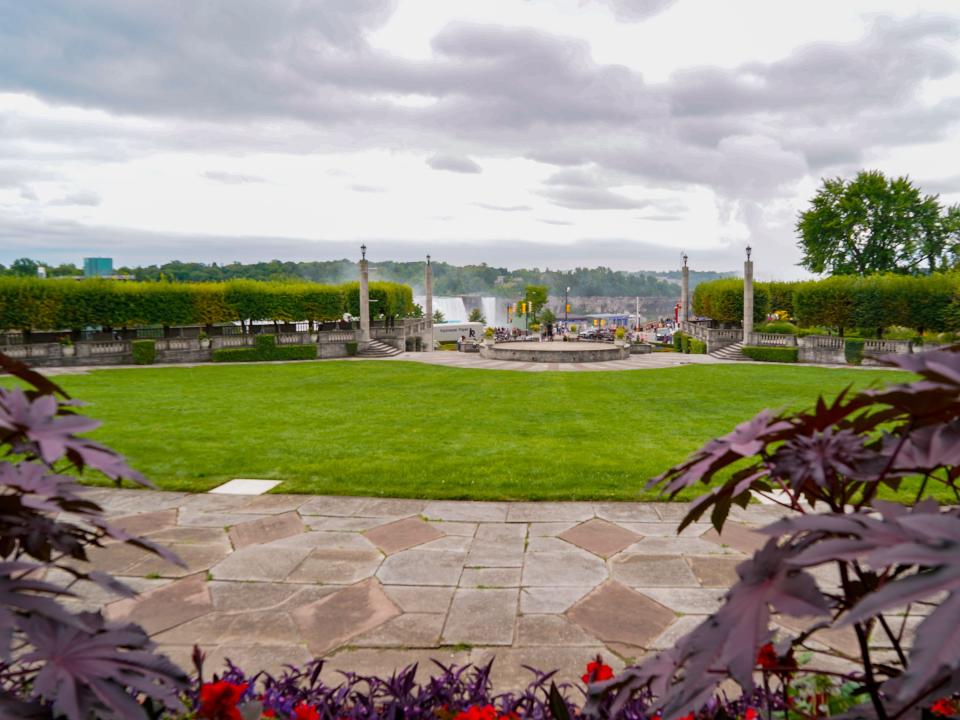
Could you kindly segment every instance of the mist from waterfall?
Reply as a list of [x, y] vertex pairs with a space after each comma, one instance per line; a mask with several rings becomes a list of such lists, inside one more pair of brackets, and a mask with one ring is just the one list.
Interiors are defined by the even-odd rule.
[[[433, 298], [433, 309], [435, 313], [438, 309], [442, 314], [445, 322], [466, 322], [468, 318], [468, 314], [466, 307], [462, 298], [458, 296], [435, 296]], [[421, 295], [413, 298], [414, 303], [426, 309], [426, 300], [425, 296]]]

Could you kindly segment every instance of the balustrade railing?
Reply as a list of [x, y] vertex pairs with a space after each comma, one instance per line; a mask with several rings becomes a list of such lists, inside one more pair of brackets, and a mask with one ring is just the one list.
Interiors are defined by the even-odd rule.
[[796, 335], [786, 334], [758, 333], [750, 333], [749, 344], [755, 346], [792, 347], [797, 346], [797, 339]]
[[864, 341], [864, 352], [871, 354], [908, 354], [912, 352], [912, 344], [910, 341], [898, 340], [874, 339], [869, 339]]
[[834, 336], [810, 335], [798, 339], [799, 345], [818, 349], [837, 350], [843, 350], [845, 342], [843, 337]]

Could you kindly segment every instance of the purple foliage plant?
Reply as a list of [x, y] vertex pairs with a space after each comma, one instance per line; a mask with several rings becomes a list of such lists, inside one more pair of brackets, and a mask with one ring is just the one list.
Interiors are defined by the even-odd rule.
[[165, 708], [182, 709], [179, 695], [188, 688], [185, 674], [164, 657], [155, 653], [153, 644], [140, 626], [107, 622], [100, 612], [71, 612], [62, 600], [76, 596], [75, 589], [92, 584], [126, 597], [136, 593], [107, 573], [89, 569], [87, 551], [111, 541], [128, 543], [177, 563], [181, 562], [166, 549], [107, 523], [100, 506], [85, 497], [76, 477], [85, 471], [96, 471], [120, 484], [125, 479], [146, 487], [149, 483], [112, 450], [81, 436], [100, 424], [76, 412], [81, 403], [72, 400], [59, 386], [21, 363], [0, 354], [0, 368], [22, 381], [24, 387], [0, 388], [0, 718], [63, 718], [85, 720], [92, 717], [131, 719], [159, 717]]
[[[831, 402], [820, 399], [811, 411], [775, 413], [765, 410], [650, 482], [670, 497], [701, 484], [707, 487], [680, 524], [680, 530], [706, 514], [720, 533], [734, 505], [745, 508], [755, 494], [784, 507], [784, 517], [759, 531], [769, 537], [764, 546], [737, 567], [738, 578], [719, 609], [669, 649], [610, 680], [592, 685], [585, 713], [593, 717], [614, 717], [638, 692], [655, 696], [655, 708], [668, 720], [701, 710], [715, 695], [721, 682], [733, 679], [748, 694], [760, 675], [766, 685], [773, 675], [792, 718], [821, 717], [824, 709], [791, 703], [790, 683], [805, 674], [856, 682], [860, 702], [843, 716], [887, 720], [920, 716], [927, 709], [960, 693], [960, 510], [926, 499], [932, 486], [943, 486], [960, 505], [960, 346], [940, 350], [888, 358], [887, 363], [916, 374], [917, 379], [883, 388], [842, 394]], [[815, 642], [819, 633], [831, 630], [853, 631], [857, 652], [844, 653]], [[816, 621], [794, 636], [776, 637], [771, 623], [781, 616]], [[904, 495], [908, 485], [915, 488], [905, 506], [877, 499], [882, 487]], [[824, 586], [811, 569], [833, 568], [838, 586]], [[796, 667], [794, 650], [813, 655], [809, 665]], [[917, 624], [912, 642], [907, 641], [910, 612]], [[772, 656], [759, 664], [765, 647]], [[840, 662], [852, 667], [840, 673]], [[878, 639], [888, 650], [878, 651]]]

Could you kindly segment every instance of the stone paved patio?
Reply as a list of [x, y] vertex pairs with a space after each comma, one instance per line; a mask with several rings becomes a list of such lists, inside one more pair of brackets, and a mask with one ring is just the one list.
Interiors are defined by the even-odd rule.
[[431, 657], [446, 662], [481, 662], [495, 654], [494, 677], [501, 690], [524, 684], [528, 675], [521, 665], [560, 669], [563, 680], [576, 680], [588, 659], [600, 652], [616, 667], [666, 645], [713, 610], [734, 575], [734, 567], [758, 541], [750, 526], [767, 523], [781, 514], [774, 506], [735, 508], [730, 529], [720, 538], [706, 525], [694, 524], [677, 537], [675, 528], [684, 508], [675, 504], [455, 502], [373, 498], [272, 495], [249, 496], [93, 489], [88, 492], [120, 525], [171, 546], [187, 564], [186, 570], [119, 543], [95, 552], [92, 563], [119, 576], [143, 593], [136, 600], [114, 600], [101, 594], [70, 602], [87, 607], [104, 607], [110, 618], [134, 620], [143, 624], [172, 659], [186, 665], [193, 643], [201, 645], [217, 666], [225, 657], [247, 666], [275, 670], [285, 663], [301, 663], [318, 654], [328, 657], [331, 676], [337, 669], [383, 673], [419, 660], [423, 674], [429, 672]]

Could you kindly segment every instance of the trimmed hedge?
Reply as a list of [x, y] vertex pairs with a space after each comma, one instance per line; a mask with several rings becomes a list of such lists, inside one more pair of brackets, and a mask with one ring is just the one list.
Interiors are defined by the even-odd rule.
[[[697, 284], [693, 293], [693, 310], [698, 315], [707, 317], [722, 323], [734, 323], [743, 321], [743, 279], [725, 278]], [[765, 283], [754, 283], [754, 323], [764, 322], [770, 309], [769, 292]]]
[[[238, 280], [222, 283], [119, 282], [93, 279], [81, 281], [10, 277], [0, 279], [0, 330], [77, 330], [92, 326], [115, 327], [201, 325], [248, 320], [285, 322], [339, 320], [346, 311], [359, 315], [359, 283], [336, 285]], [[412, 290], [406, 285], [376, 281], [370, 286], [371, 315], [405, 316], [413, 310]]]
[[356, 356], [358, 352], [358, 342], [347, 342], [346, 344], [347, 356]]
[[764, 362], [773, 362], [794, 363], [798, 361], [799, 348], [795, 347], [777, 347], [755, 346], [744, 346], [741, 350], [742, 353], [753, 360]]
[[698, 340], [694, 338], [689, 338], [689, 347], [688, 352], [692, 354], [707, 354], [707, 346], [705, 342]]
[[142, 340], [136, 340], [132, 342], [132, 352], [134, 364], [143, 365], [154, 364], [156, 359], [156, 353], [155, 340], [147, 339]]
[[679, 352], [683, 352], [683, 340], [684, 334], [681, 332], [675, 332], [672, 338], [673, 347], [674, 351]]
[[[834, 328], [841, 331], [859, 327], [873, 334], [881, 334], [883, 329], [892, 326], [901, 326], [915, 329], [919, 335], [925, 331], [942, 332], [960, 329], [960, 272], [915, 276], [885, 274], [864, 277], [836, 276], [817, 281], [755, 283], [755, 322], [764, 321], [767, 312], [784, 310], [803, 327], [820, 326]], [[694, 291], [693, 304], [696, 313], [721, 322], [738, 322], [742, 320], [742, 280], [724, 279], [698, 284]]]
[[865, 343], [862, 339], [852, 338], [847, 338], [844, 343], [844, 356], [847, 363], [853, 365], [861, 365], [864, 353], [863, 352]]
[[299, 345], [277, 346], [275, 335], [265, 334], [255, 336], [255, 346], [251, 348], [223, 348], [213, 351], [212, 358], [214, 362], [244, 362], [267, 361], [296, 360], [309, 360], [317, 358], [317, 347], [313, 345]]

